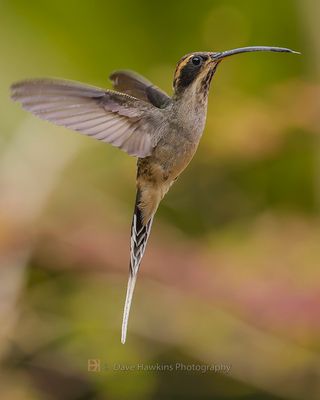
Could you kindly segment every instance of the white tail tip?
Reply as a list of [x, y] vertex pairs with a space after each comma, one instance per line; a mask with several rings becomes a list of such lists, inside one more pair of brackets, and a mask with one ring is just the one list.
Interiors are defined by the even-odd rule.
[[121, 342], [123, 345], [126, 341], [126, 338], [128, 323], [129, 316], [131, 305], [134, 289], [136, 281], [136, 275], [132, 276], [130, 271], [130, 273], [128, 281], [126, 297], [124, 309], [122, 327]]

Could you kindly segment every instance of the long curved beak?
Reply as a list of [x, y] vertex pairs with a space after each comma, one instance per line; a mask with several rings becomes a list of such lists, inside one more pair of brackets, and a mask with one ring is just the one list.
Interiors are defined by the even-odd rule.
[[211, 56], [214, 61], [217, 61], [230, 56], [247, 52], [267, 51], [274, 52], [285, 52], [287, 53], [302, 54], [300, 53], [287, 48], [276, 47], [262, 46], [251, 46], [249, 47], [244, 47], [230, 50], [222, 52], [218, 52], [212, 53], [212, 56]]

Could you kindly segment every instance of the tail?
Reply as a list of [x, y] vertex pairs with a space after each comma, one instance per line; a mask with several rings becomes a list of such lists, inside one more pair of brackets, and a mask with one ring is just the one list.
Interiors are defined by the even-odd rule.
[[126, 336], [129, 316], [132, 299], [137, 276], [137, 275], [142, 258], [144, 254], [148, 238], [151, 230], [154, 214], [149, 219], [144, 225], [142, 212], [139, 206], [140, 200], [140, 192], [138, 189], [131, 229], [131, 247], [130, 266], [126, 297], [123, 316], [122, 329], [121, 342], [124, 344], [126, 340]]

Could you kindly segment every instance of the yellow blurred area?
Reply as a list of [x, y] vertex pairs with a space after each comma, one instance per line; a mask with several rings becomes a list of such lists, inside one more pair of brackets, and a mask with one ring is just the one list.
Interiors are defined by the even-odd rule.
[[[320, 398], [319, 320], [320, 300], [320, 157], [319, 153], [320, 99], [320, 52], [319, 3], [313, 0], [272, 2], [268, 0], [173, 2], [127, 1], [2, 1], [0, 5], [0, 238], [0, 397], [9, 400], [44, 399], [167, 399], [316, 400]], [[186, 52], [206, 50], [218, 51], [248, 45], [268, 45], [288, 47], [302, 52], [301, 56], [266, 53], [242, 55], [222, 62], [212, 82], [206, 129], [195, 158], [163, 201], [158, 212], [138, 280], [126, 344], [120, 344], [120, 331], [129, 260], [129, 234], [135, 191], [135, 160], [116, 149], [39, 120], [20, 109], [9, 97], [10, 83], [25, 78], [51, 76], [81, 81], [109, 88], [108, 76], [115, 69], [134, 69], [170, 93], [175, 64]]]

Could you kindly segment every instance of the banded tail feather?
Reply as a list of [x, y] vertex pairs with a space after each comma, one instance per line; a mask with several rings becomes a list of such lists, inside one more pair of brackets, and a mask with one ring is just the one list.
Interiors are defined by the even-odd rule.
[[143, 222], [143, 217], [142, 212], [139, 206], [140, 200], [140, 191], [138, 190], [136, 198], [135, 206], [131, 228], [130, 264], [129, 276], [123, 316], [122, 329], [121, 342], [124, 344], [126, 340], [126, 336], [129, 316], [137, 275], [150, 233], [154, 215], [154, 213], [145, 225]]

